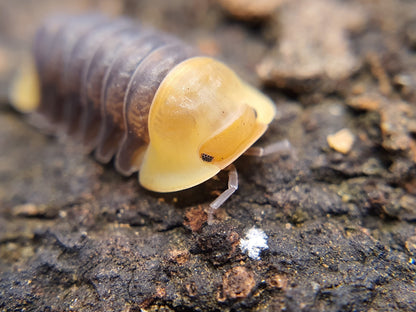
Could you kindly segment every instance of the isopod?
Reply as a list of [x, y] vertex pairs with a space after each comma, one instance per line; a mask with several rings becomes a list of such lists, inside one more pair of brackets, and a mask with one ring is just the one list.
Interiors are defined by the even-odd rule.
[[52, 127], [80, 140], [88, 153], [93, 151], [98, 161], [106, 163], [113, 159], [117, 171], [126, 176], [139, 170], [139, 182], [144, 188], [158, 192], [173, 192], [193, 187], [213, 177], [221, 170], [228, 168], [230, 172], [229, 188], [211, 204], [212, 209], [218, 207], [237, 189], [237, 173], [231, 164], [253, 144], [265, 131], [275, 115], [275, 107], [272, 101], [259, 91], [241, 80], [233, 71], [221, 62], [202, 54], [176, 38], [139, 25], [128, 19], [113, 20], [99, 15], [57, 16], [47, 19], [36, 33], [33, 50], [33, 64], [26, 64], [16, 80], [10, 96], [15, 106], [22, 111], [34, 111], [43, 116]]

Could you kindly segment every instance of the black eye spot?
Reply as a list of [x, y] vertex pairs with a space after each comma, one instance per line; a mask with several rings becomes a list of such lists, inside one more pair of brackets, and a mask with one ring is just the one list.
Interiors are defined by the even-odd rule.
[[256, 119], [257, 119], [257, 115], [258, 117], [257, 112], [253, 107], [253, 112]]
[[206, 162], [211, 162], [214, 158], [213, 156], [203, 153], [201, 155], [202, 160]]

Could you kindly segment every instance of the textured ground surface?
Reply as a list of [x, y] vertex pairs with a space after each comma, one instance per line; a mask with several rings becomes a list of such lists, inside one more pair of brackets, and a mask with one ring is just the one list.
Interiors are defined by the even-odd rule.
[[[172, 1], [72, 1], [64, 5], [51, 0], [33, 1], [0, 1], [0, 309], [6, 311], [190, 311], [194, 310], [233, 311], [416, 311], [416, 2], [409, 0], [368, 0], [344, 1], [326, 0], [260, 1], [254, 9], [235, 0], [205, 1], [176, 0]], [[111, 166], [101, 166], [90, 156], [82, 154], [76, 144], [41, 134], [8, 106], [6, 91], [21, 54], [29, 44], [36, 23], [44, 16], [56, 10], [79, 12], [96, 8], [113, 14], [127, 14], [157, 28], [172, 32], [207, 53], [221, 58], [254, 85], [266, 87], [265, 91], [276, 103], [280, 113], [258, 145], [288, 138], [296, 150], [296, 155], [275, 155], [260, 159], [244, 157], [236, 162], [240, 177], [240, 189], [219, 211], [213, 225], [207, 225], [204, 208], [226, 185], [226, 173], [192, 189], [168, 195], [149, 192], [140, 187], [135, 177], [126, 179], [119, 176]], [[249, 258], [240, 248], [240, 241], [252, 226], [263, 230], [268, 237], [268, 249], [262, 250], [259, 260]]]

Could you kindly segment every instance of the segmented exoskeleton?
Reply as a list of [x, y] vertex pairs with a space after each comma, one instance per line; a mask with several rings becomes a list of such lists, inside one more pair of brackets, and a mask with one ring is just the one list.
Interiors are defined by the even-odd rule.
[[33, 96], [32, 107], [46, 119], [51, 126], [61, 130], [81, 141], [87, 152], [95, 151], [96, 158], [103, 163], [109, 162], [115, 155], [115, 168], [125, 176], [140, 170], [140, 183], [148, 189], [160, 192], [176, 191], [194, 186], [210, 178], [229, 165], [244, 152], [264, 133], [275, 114], [274, 105], [267, 97], [242, 81], [224, 64], [201, 54], [175, 38], [141, 26], [128, 19], [111, 20], [100, 15], [74, 16], [56, 16], [48, 19], [39, 29], [34, 40], [34, 71], [29, 71], [15, 83], [15, 107], [24, 106], [18, 98], [21, 91], [41, 94], [39, 99]]
[[68, 134], [78, 136], [89, 152], [96, 148], [95, 155], [99, 161], [108, 162], [117, 152], [116, 163], [117, 170], [126, 176], [137, 170], [133, 165], [133, 157], [148, 145], [149, 139], [147, 121], [151, 102], [161, 81], [172, 68], [184, 60], [198, 53], [175, 38], [141, 27], [128, 19], [112, 20], [100, 15], [75, 17], [54, 17], [46, 21], [38, 31], [34, 43], [34, 55], [41, 86], [41, 98], [39, 110], [51, 123], [65, 128]]

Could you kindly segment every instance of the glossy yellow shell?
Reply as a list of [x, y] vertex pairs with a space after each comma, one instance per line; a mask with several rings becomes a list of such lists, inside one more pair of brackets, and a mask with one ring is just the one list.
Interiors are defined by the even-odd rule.
[[265, 131], [275, 115], [275, 108], [272, 102], [268, 98], [258, 91], [240, 80], [235, 73], [222, 63], [207, 57], [196, 57], [187, 60], [176, 66], [163, 80], [153, 100], [148, 119], [150, 142], [140, 166], [139, 181], [145, 188], [160, 192], [168, 192], [182, 190], [196, 185], [208, 180], [230, 164], [252, 145]]

